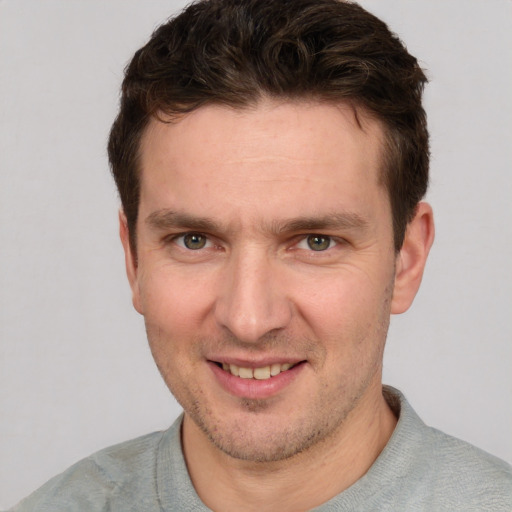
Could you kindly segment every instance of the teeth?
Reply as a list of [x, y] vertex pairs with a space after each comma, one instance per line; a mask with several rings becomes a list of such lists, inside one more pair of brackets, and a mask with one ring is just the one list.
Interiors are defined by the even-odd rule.
[[277, 363], [267, 366], [253, 369], [251, 368], [238, 367], [237, 365], [224, 363], [223, 362], [222, 367], [225, 371], [229, 371], [233, 375], [245, 379], [250, 379], [265, 380], [278, 375], [278, 374], [291, 368], [294, 364], [288, 363], [281, 364]]
[[272, 364], [270, 368], [270, 374], [271, 376], [275, 376], [279, 374], [282, 370], [281, 369], [281, 364], [277, 363], [273, 364]]
[[266, 366], [261, 368], [257, 368], [253, 370], [254, 378], [260, 380], [262, 380], [269, 379], [271, 375], [270, 370], [270, 366]]
[[245, 368], [241, 367], [239, 369], [239, 377], [245, 379], [249, 379], [253, 378], [253, 370], [249, 368]]

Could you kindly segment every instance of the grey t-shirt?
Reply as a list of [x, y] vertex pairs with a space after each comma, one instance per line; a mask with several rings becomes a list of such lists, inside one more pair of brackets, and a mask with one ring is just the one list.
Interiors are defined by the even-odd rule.
[[[399, 417], [398, 424], [386, 447], [365, 475], [345, 491], [314, 510], [323, 512], [334, 511], [383, 511], [431, 512], [512, 511], [512, 466], [466, 443], [427, 426], [422, 422], [400, 392], [387, 386], [384, 390], [388, 402]], [[188, 474], [182, 452], [180, 437], [181, 417], [167, 431], [155, 433], [105, 449], [79, 462], [60, 475], [55, 477], [11, 510], [13, 512], [99, 512], [208, 511], [196, 493]]]

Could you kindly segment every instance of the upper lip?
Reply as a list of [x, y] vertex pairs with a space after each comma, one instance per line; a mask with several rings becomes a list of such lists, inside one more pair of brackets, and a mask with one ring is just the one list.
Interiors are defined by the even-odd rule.
[[284, 356], [272, 356], [256, 359], [245, 359], [227, 356], [214, 356], [212, 357], [208, 357], [208, 360], [217, 363], [231, 364], [245, 368], [259, 368], [272, 365], [273, 364], [283, 364], [288, 363], [293, 365], [305, 360], [292, 356], [288, 357]]

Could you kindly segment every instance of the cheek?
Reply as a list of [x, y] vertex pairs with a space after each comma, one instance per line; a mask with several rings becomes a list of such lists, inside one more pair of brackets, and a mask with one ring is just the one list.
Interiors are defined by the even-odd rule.
[[207, 295], [204, 291], [204, 286], [196, 279], [183, 279], [183, 273], [174, 272], [152, 272], [148, 270], [140, 284], [141, 300], [144, 311], [144, 319], [150, 348], [154, 359], [164, 379], [173, 392], [177, 394], [180, 381], [186, 382], [193, 374], [195, 366], [201, 359], [197, 343], [194, 342], [200, 332], [200, 327], [209, 310]]
[[178, 271], [170, 266], [143, 269], [140, 278], [140, 296], [146, 322], [157, 326], [164, 331], [182, 332], [196, 328], [198, 323], [205, 315], [209, 308], [211, 300], [207, 291], [209, 282], [197, 273]]
[[322, 342], [327, 351], [337, 355], [334, 359], [327, 359], [348, 370], [353, 366], [359, 366], [370, 359], [369, 354], [373, 353], [378, 356], [382, 352], [388, 328], [392, 287], [392, 275], [373, 280], [365, 273], [353, 271], [354, 272], [341, 272], [324, 279], [317, 279], [308, 294], [306, 285], [296, 304], [300, 315], [311, 330], [314, 337]]
[[144, 318], [149, 345], [154, 359], [168, 386], [175, 388], [177, 382], [187, 380], [194, 368], [195, 363], [199, 360], [195, 340], [199, 331], [199, 326], [206, 310], [205, 295], [196, 283], [169, 275], [170, 273], [161, 271], [157, 272], [147, 270], [140, 283], [141, 301], [144, 311]]
[[367, 274], [357, 270], [348, 271], [343, 269], [302, 281], [301, 286], [297, 287], [296, 298], [296, 303], [303, 317], [307, 319], [309, 323], [319, 329], [334, 329], [339, 331], [342, 326], [344, 331], [351, 323], [358, 324], [364, 320], [369, 321], [375, 312], [376, 305], [383, 293], [379, 293], [383, 286], [382, 282], [369, 278]]

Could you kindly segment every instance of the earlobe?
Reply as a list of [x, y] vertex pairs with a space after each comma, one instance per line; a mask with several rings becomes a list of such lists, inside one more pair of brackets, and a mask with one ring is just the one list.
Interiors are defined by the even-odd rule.
[[129, 230], [126, 217], [122, 208], [119, 212], [119, 232], [125, 255], [125, 263], [126, 271], [131, 290], [132, 290], [132, 301], [135, 309], [141, 314], [143, 314], [140, 299], [140, 295], [138, 281], [138, 269], [136, 260], [136, 256], [133, 252], [130, 242]]
[[408, 224], [403, 244], [397, 259], [394, 289], [391, 308], [391, 313], [398, 314], [405, 312], [411, 305], [418, 290], [421, 282], [427, 258], [434, 239], [434, 224], [432, 208], [428, 203], [420, 202], [417, 208], [416, 213], [412, 221]]

